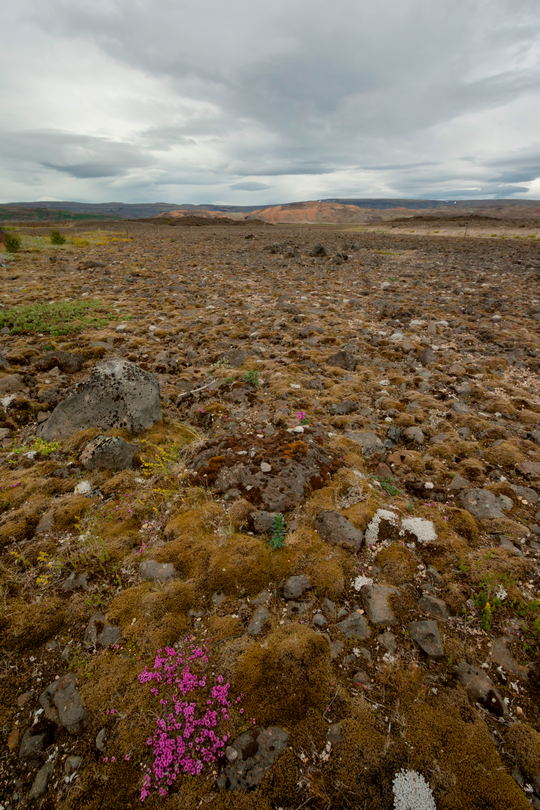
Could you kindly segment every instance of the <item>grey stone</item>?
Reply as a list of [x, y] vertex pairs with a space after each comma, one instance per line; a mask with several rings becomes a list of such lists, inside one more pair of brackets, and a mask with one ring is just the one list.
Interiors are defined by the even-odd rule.
[[305, 574], [288, 577], [283, 586], [283, 594], [285, 599], [290, 600], [299, 599], [307, 590], [311, 588], [311, 581]]
[[368, 674], [363, 670], [356, 670], [352, 677], [353, 683], [355, 684], [364, 686], [369, 683], [370, 679]]
[[157, 581], [161, 582], [166, 581], [174, 577], [177, 573], [173, 563], [160, 563], [154, 560], [145, 560], [139, 564], [139, 573], [142, 578], [147, 581]]
[[363, 456], [368, 457], [380, 454], [385, 451], [384, 445], [380, 438], [373, 432], [369, 431], [360, 431], [356, 432], [347, 432], [345, 435], [360, 446]]
[[8, 374], [0, 377], [0, 395], [10, 394], [25, 391], [26, 387], [23, 378], [18, 374]]
[[517, 469], [524, 475], [528, 477], [535, 478], [540, 477], [540, 462], [529, 461], [525, 461], [517, 464]]
[[62, 372], [70, 374], [77, 373], [82, 367], [84, 358], [76, 354], [60, 350], [51, 350], [44, 355], [34, 364], [37, 371], [47, 371], [57, 366]]
[[39, 754], [45, 750], [47, 736], [46, 732], [32, 733], [32, 729], [26, 729], [23, 735], [19, 749], [19, 758], [22, 760], [31, 759], [35, 759]]
[[329, 413], [332, 415], [346, 415], [355, 412], [358, 408], [358, 402], [351, 400], [346, 400], [340, 403], [335, 403], [329, 406]]
[[109, 624], [105, 616], [100, 613], [95, 613], [91, 617], [85, 633], [85, 642], [95, 646], [106, 647], [116, 644], [120, 640], [121, 634], [120, 629], [116, 626]]
[[350, 371], [355, 371], [357, 364], [357, 358], [353, 353], [346, 349], [341, 349], [328, 357], [326, 361], [328, 365], [335, 366]]
[[80, 756], [75, 755], [71, 755], [66, 758], [64, 766], [64, 771], [67, 776], [69, 776], [78, 771], [84, 759]]
[[333, 510], [324, 510], [319, 513], [315, 521], [315, 527], [320, 536], [327, 542], [355, 551], [359, 550], [363, 541], [363, 533], [359, 530], [346, 518], [338, 512]]
[[519, 677], [523, 679], [527, 679], [529, 672], [528, 667], [521, 665], [514, 657], [508, 648], [508, 644], [512, 642], [511, 638], [503, 636], [496, 638], [493, 642], [492, 647], [491, 658], [494, 663], [502, 667], [512, 675]]
[[540, 495], [533, 488], [529, 487], [524, 487], [516, 485], [511, 485], [512, 490], [515, 492], [518, 497], [526, 501], [530, 504], [536, 504], [540, 499]]
[[44, 710], [45, 717], [66, 729], [71, 734], [78, 734], [83, 728], [85, 724], [86, 714], [77, 686], [77, 679], [74, 673], [67, 674], [50, 684], [40, 697], [39, 702]]
[[403, 432], [404, 437], [408, 440], [417, 444], [423, 444], [425, 440], [424, 434], [420, 427], [415, 426], [411, 426], [406, 428]]
[[395, 654], [397, 647], [397, 643], [396, 636], [390, 631], [386, 631], [378, 636], [378, 641], [384, 646], [388, 653]]
[[365, 640], [370, 637], [370, 631], [368, 623], [364, 616], [357, 612], [354, 612], [341, 621], [336, 626], [347, 638], [351, 638]]
[[460, 681], [465, 688], [471, 700], [478, 702], [487, 709], [496, 715], [500, 717], [508, 713], [504, 702], [500, 694], [494, 686], [491, 680], [483, 670], [466, 662], [459, 662], [455, 669]]
[[328, 623], [328, 621], [324, 615], [324, 614], [320, 613], [316, 613], [313, 618], [313, 623], [315, 627], [319, 627], [320, 628], [325, 627]]
[[379, 584], [372, 584], [363, 586], [360, 593], [365, 610], [370, 622], [376, 625], [393, 625], [396, 621], [396, 617], [389, 603], [390, 597], [398, 592], [396, 588], [391, 587]]
[[459, 474], [455, 474], [448, 486], [448, 491], [458, 491], [470, 488], [471, 484], [468, 480]]
[[321, 608], [324, 614], [329, 621], [335, 621], [337, 613], [336, 604], [332, 600], [325, 596], [321, 603]]
[[500, 499], [505, 496], [498, 496], [489, 490], [483, 489], [471, 489], [459, 494], [458, 499], [461, 505], [475, 517], [479, 519], [495, 519], [504, 517], [503, 508], [508, 508], [504, 500]]
[[227, 762], [222, 769], [217, 780], [217, 784], [220, 789], [247, 790], [257, 787], [261, 782], [265, 774], [274, 763], [281, 752], [286, 748], [289, 736], [288, 732], [278, 727], [270, 727], [262, 730], [251, 729], [245, 732], [233, 741], [226, 749], [226, 756]]
[[[84, 572], [73, 572], [65, 579], [61, 585], [62, 590], [66, 592], [71, 592], [79, 589], [83, 590], [87, 590], [88, 586], [88, 573], [83, 571]], [[35, 533], [38, 533], [37, 528]], [[52, 522], [51, 527], [52, 529]]]
[[261, 510], [257, 510], [251, 514], [251, 520], [255, 532], [262, 534], [272, 530], [273, 522], [278, 512], [270, 512]]
[[250, 636], [256, 636], [262, 633], [265, 627], [270, 622], [270, 613], [264, 605], [260, 605], [254, 612], [248, 625], [247, 632]]
[[413, 622], [408, 625], [408, 631], [410, 636], [429, 657], [440, 658], [444, 656], [444, 650], [438, 627], [437, 622], [433, 620], [421, 620]]
[[38, 771], [35, 778], [28, 797], [31, 800], [39, 799], [46, 791], [48, 782], [54, 767], [54, 762], [47, 762]]
[[439, 620], [444, 620], [448, 619], [449, 615], [448, 609], [445, 602], [443, 600], [425, 593], [418, 601], [417, 603], [419, 610], [429, 614]]
[[332, 745], [336, 745], [342, 742], [343, 738], [341, 723], [337, 722], [338, 723], [332, 723], [328, 728], [327, 735], [327, 739]]
[[98, 469], [121, 470], [132, 468], [133, 460], [138, 447], [129, 443], [120, 437], [104, 436], [98, 436], [85, 446], [80, 456], [80, 462], [85, 469]]
[[95, 740], [95, 746], [97, 750], [103, 753], [105, 750], [108, 737], [107, 727], [103, 727], [97, 734]]
[[65, 400], [58, 404], [47, 421], [38, 430], [38, 435], [47, 440], [63, 439], [78, 431], [93, 427], [104, 429], [119, 428], [127, 429], [131, 433], [137, 433], [148, 428], [161, 419], [161, 411], [158, 378], [126, 360], [114, 359], [99, 363], [92, 371], [88, 380], [75, 387]]

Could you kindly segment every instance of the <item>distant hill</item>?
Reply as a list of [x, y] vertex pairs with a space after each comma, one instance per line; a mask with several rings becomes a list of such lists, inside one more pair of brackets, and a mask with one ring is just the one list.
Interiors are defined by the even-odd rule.
[[440, 215], [446, 212], [453, 215], [474, 213], [500, 217], [540, 217], [540, 201], [530, 200], [469, 200], [465, 201], [373, 198], [328, 198], [321, 200], [297, 202], [264, 206], [204, 205], [160, 203], [129, 203], [113, 202], [92, 204], [72, 201], [46, 201], [0, 204], [0, 222], [19, 221], [42, 221], [92, 219], [147, 219], [164, 215], [176, 217], [188, 214], [200, 217], [226, 216], [239, 220], [256, 217], [268, 222], [329, 223], [339, 224], [376, 222], [417, 212], [425, 213], [432, 211]]

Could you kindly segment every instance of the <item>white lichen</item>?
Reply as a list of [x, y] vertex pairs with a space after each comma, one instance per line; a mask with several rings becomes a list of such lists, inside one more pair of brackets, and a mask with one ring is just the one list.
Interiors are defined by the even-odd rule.
[[390, 510], [380, 509], [374, 515], [366, 529], [365, 536], [366, 543], [369, 545], [376, 543], [379, 538], [379, 528], [382, 521], [386, 521], [394, 526], [398, 526], [398, 515]]
[[394, 810], [436, 810], [436, 806], [433, 795], [428, 783], [422, 775], [415, 771], [402, 769], [396, 773], [393, 780]]
[[352, 587], [358, 592], [366, 585], [373, 585], [373, 579], [362, 575], [358, 575], [352, 582]]
[[402, 519], [402, 531], [414, 535], [419, 543], [428, 543], [437, 539], [437, 536], [434, 524], [429, 520], [417, 517], [411, 517]]

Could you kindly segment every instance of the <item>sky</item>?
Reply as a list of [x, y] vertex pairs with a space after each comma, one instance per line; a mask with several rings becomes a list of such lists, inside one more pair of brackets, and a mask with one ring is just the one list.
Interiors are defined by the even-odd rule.
[[257, 205], [334, 197], [393, 197], [445, 199], [492, 198], [540, 199], [540, 0], [170, 0], [19, 0], [3, 3], [0, 12], [0, 202], [52, 200], [194, 203]]

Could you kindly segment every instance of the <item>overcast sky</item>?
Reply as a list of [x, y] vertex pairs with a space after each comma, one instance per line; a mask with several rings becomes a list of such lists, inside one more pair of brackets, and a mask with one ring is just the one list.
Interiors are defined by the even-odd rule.
[[540, 0], [159, 0], [5, 0], [0, 11], [0, 201], [45, 200], [258, 204], [333, 197], [540, 198]]

